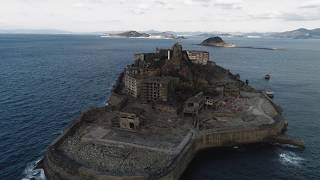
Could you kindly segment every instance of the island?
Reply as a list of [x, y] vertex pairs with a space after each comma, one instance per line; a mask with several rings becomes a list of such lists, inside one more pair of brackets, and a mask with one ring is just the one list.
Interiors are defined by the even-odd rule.
[[106, 106], [92, 109], [84, 113], [70, 124], [63, 132], [48, 148], [43, 159], [39, 165], [43, 169], [48, 180], [131, 180], [160, 179], [171, 180], [178, 179], [192, 160], [197, 152], [206, 148], [229, 147], [254, 143], [278, 143], [289, 144], [303, 147], [303, 140], [286, 136], [287, 121], [281, 116], [281, 108], [262, 92], [255, 89], [248, 84], [240, 80], [240, 74], [234, 74], [218, 65], [209, 58], [209, 53], [205, 51], [185, 50], [177, 42], [172, 48], [162, 49], [157, 48], [155, 52], [135, 54], [133, 63], [126, 66], [116, 81]]
[[140, 33], [136, 31], [128, 31], [126, 32], [119, 33], [117, 34], [113, 34], [114, 36], [125, 37], [129, 38], [132, 37], [149, 37], [150, 35], [146, 33]]
[[238, 46], [232, 43], [226, 43], [221, 37], [215, 36], [217, 37], [213, 37], [206, 39], [199, 44], [199, 45], [204, 46], [216, 47], [221, 48], [238, 48], [249, 49], [266, 50], [286, 50], [282, 48], [272, 48], [266, 47], [244, 46]]
[[180, 36], [176, 36], [175, 34], [168, 32], [157, 32], [147, 33], [135, 31], [132, 30], [130, 31], [123, 32], [119, 33], [109, 34], [105, 34], [101, 37], [111, 37], [118, 38], [116, 37], [125, 38], [138, 38], [155, 39], [182, 39], [186, 37]]
[[299, 39], [320, 39], [320, 28], [314, 29], [312, 29], [300, 28], [295, 30], [283, 32], [277, 33], [272, 33], [271, 36], [275, 38], [282, 38]]
[[226, 43], [221, 37], [217, 36], [213, 37], [211, 37], [207, 39], [205, 39], [202, 43], [201, 41], [201, 45], [205, 46], [209, 46], [220, 47], [231, 48], [236, 47], [236, 45], [231, 43]]

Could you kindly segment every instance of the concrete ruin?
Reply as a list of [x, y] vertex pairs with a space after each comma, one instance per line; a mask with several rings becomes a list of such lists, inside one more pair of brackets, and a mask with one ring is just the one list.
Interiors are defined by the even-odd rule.
[[119, 122], [120, 126], [119, 127], [124, 129], [133, 130], [137, 130], [139, 127], [140, 123], [140, 119], [138, 115], [134, 113], [122, 112], [120, 112], [119, 115]]
[[196, 96], [191, 97], [185, 102], [184, 107], [183, 113], [186, 114], [197, 115], [204, 106], [205, 102], [205, 97], [203, 96], [203, 92], [201, 92], [195, 95]]
[[132, 180], [159, 179], [174, 180], [179, 178], [197, 152], [205, 148], [226, 147], [254, 143], [282, 143], [303, 146], [303, 140], [286, 137], [285, 132], [288, 124], [281, 115], [281, 109], [262, 93], [247, 85], [240, 80], [238, 76], [210, 61], [209, 53], [183, 50], [181, 44], [175, 44], [171, 49], [157, 49], [155, 53], [141, 53], [134, 56], [135, 60], [132, 65], [127, 66], [116, 82], [108, 101], [108, 106], [92, 109], [82, 115], [66, 128], [61, 136], [49, 146], [41, 165], [48, 180], [110, 180]]
[[193, 51], [187, 51], [188, 56], [191, 62], [196, 64], [207, 65], [207, 64], [209, 60], [209, 53], [205, 51], [197, 51], [191, 50]]

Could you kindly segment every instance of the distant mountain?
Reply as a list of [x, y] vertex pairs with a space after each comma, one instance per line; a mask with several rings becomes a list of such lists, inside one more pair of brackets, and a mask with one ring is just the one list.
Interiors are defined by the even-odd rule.
[[126, 37], [130, 38], [131, 37], [137, 37], [135, 38], [140, 37], [149, 37], [150, 35], [151, 34], [144, 33], [140, 33], [136, 31], [125, 31], [127, 32], [117, 33], [119, 34], [114, 34], [115, 36]]
[[174, 33], [170, 32], [158, 32], [156, 33], [151, 33], [150, 36], [155, 38], [159, 37], [157, 38], [173, 39], [176, 39], [177, 37]]
[[303, 39], [320, 39], [320, 28], [312, 29], [301, 28], [296, 30], [281, 32], [247, 32], [249, 33], [241, 32], [222, 32], [218, 31], [204, 32], [199, 31], [195, 32], [188, 32], [160, 31], [154, 30], [142, 31], [138, 32], [133, 30], [124, 32], [119, 31], [97, 32], [73, 32], [55, 29], [0, 29], [0, 34], [72, 34], [97, 35], [101, 35], [105, 37], [114, 37], [137, 38], [163, 39], [182, 39], [188, 37], [201, 37], [208, 38], [217, 36], [222, 37], [233, 37], [256, 38], [280, 38]]
[[320, 28], [315, 28], [317, 29], [313, 29], [312, 31], [318, 33], [320, 33]]
[[320, 38], [320, 28], [314, 29], [309, 30], [309, 29], [302, 28], [291, 31], [288, 31], [279, 33], [275, 33], [271, 35], [272, 37], [283, 38], [301, 39], [318, 38]]
[[0, 29], [0, 34], [72, 34], [72, 32], [65, 31], [61, 30], [51, 29]]
[[197, 34], [197, 36], [204, 37], [209, 37], [220, 36], [225, 37], [232, 36], [232, 34], [231, 33], [227, 33], [218, 32], [214, 33], [205, 33]]
[[144, 32], [132, 31], [120, 32], [122, 33], [107, 34], [107, 37], [117, 37], [134, 38], [142, 38], [159, 39], [175, 39], [179, 38], [178, 36], [173, 33], [169, 32], [161, 32], [153, 30], [150, 30], [149, 33]]

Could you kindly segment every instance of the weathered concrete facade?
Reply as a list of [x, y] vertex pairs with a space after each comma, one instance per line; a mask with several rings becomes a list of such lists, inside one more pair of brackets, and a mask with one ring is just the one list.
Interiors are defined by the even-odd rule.
[[183, 109], [184, 114], [187, 114], [198, 115], [199, 112], [203, 107], [205, 103], [205, 97], [203, 96], [203, 92], [201, 92], [192, 97], [187, 100], [184, 105], [184, 111]]
[[197, 51], [191, 50], [193, 51], [187, 51], [188, 56], [192, 63], [204, 65], [208, 65], [207, 64], [209, 60], [209, 53], [205, 51]]
[[139, 87], [141, 83], [142, 80], [134, 77], [130, 75], [126, 74], [125, 73], [124, 79], [125, 85], [125, 89], [127, 94], [134, 97], [138, 97], [139, 93]]
[[150, 102], [159, 102], [157, 101], [167, 102], [172, 94], [174, 92], [172, 92], [174, 88], [174, 78], [166, 77], [159, 78], [157, 77], [152, 77], [154, 78], [150, 78], [143, 80], [143, 82], [141, 84], [141, 92], [140, 96], [143, 101]]
[[135, 130], [139, 128], [140, 122], [140, 118], [136, 115], [138, 114], [125, 112], [120, 112], [119, 117], [120, 124], [120, 128], [128, 129], [131, 130]]

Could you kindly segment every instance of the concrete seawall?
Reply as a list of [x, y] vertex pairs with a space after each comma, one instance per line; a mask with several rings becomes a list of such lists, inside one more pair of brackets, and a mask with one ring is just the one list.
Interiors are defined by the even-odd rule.
[[192, 140], [186, 144], [179, 155], [162, 171], [149, 177], [137, 176], [111, 176], [83, 166], [77, 162], [74, 161], [57, 149], [60, 143], [68, 136], [73, 134], [76, 130], [86, 119], [84, 115], [80, 119], [73, 122], [64, 132], [49, 148], [43, 162], [43, 167], [48, 180], [73, 180], [90, 179], [105, 180], [109, 179], [114, 180], [126, 180], [149, 179], [154, 179], [171, 180], [178, 179], [183, 173], [198, 151], [209, 148], [234, 146], [236, 145], [265, 142], [269, 142], [269, 139], [276, 137], [282, 133], [282, 129], [286, 127], [286, 122], [281, 118], [272, 124], [256, 128], [242, 128], [234, 129], [216, 130], [194, 131]]
[[269, 138], [276, 137], [282, 133], [283, 128], [285, 128], [286, 122], [281, 119], [271, 125], [254, 129], [245, 129], [247, 128], [240, 129], [215, 131], [213, 130], [202, 131], [198, 133], [193, 142], [190, 146], [187, 152], [181, 153], [181, 157], [173, 164], [172, 163], [172, 168], [168, 169], [167, 173], [168, 174], [159, 179], [163, 180], [172, 180], [179, 179], [183, 173], [198, 151], [205, 149], [211, 148], [222, 147], [227, 147], [244, 144], [258, 143], [265, 142], [269, 142]]
[[197, 150], [206, 149], [204, 148], [224, 147], [237, 145], [242, 144], [247, 144], [261, 142], [265, 142], [271, 137], [273, 137], [279, 135], [284, 127], [285, 123], [284, 121], [279, 121], [269, 126], [262, 127], [249, 129], [245, 128], [241, 129], [242, 128], [232, 130], [232, 129], [218, 131], [210, 130], [204, 131], [199, 133], [199, 137], [196, 141], [197, 146]]

